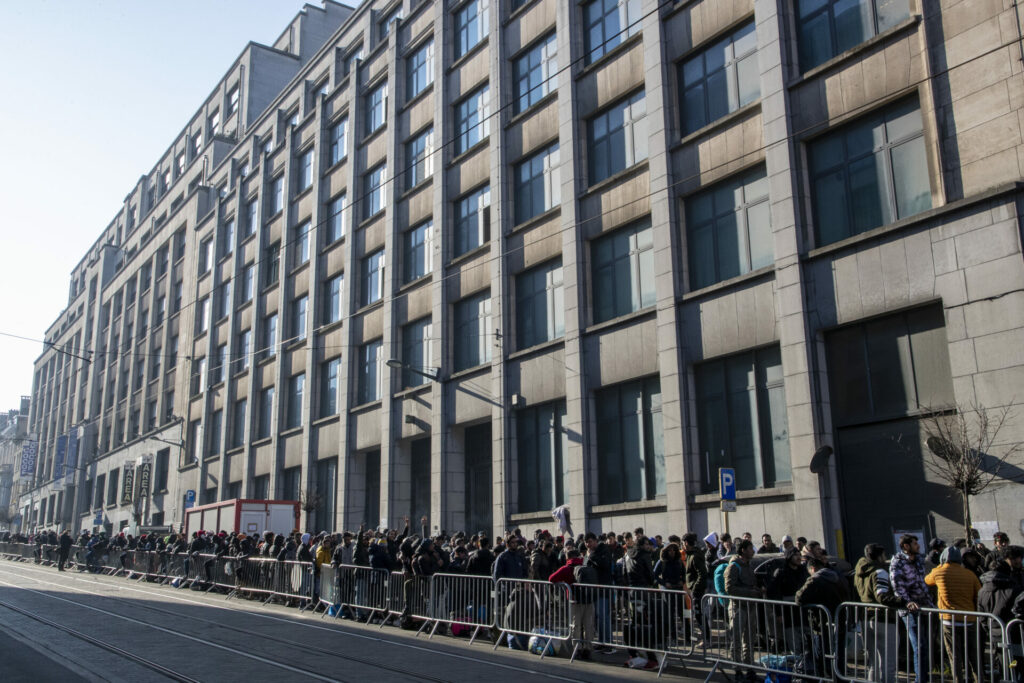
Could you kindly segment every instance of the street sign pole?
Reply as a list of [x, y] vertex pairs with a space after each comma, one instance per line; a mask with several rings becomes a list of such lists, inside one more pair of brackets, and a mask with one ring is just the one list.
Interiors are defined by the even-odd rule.
[[729, 512], [736, 512], [736, 506], [735, 470], [732, 468], [719, 468], [719, 483], [720, 505], [723, 515], [723, 524], [725, 533], [729, 534]]

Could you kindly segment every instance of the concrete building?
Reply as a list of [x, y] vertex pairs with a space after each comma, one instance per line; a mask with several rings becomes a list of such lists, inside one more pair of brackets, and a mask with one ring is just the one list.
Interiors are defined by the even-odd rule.
[[10, 410], [0, 416], [0, 528], [11, 529], [20, 529], [17, 507], [18, 494], [23, 481], [20, 475], [22, 452], [29, 433], [28, 428], [30, 397], [22, 396], [19, 408]]
[[[427, 516], [433, 529], [550, 528], [552, 506], [568, 503], [577, 530], [705, 531], [724, 527], [717, 492], [718, 467], [734, 467], [739, 491], [730, 530], [802, 534], [842, 553], [907, 530], [950, 538], [961, 524], [959, 506], [926, 465], [924, 419], [968, 404], [1013, 411], [989, 453], [996, 458], [1023, 438], [1024, 292], [1020, 213], [1024, 134], [1021, 25], [1010, 0], [858, 0], [761, 0], [395, 1], [305, 8], [272, 48], [249, 44], [73, 273], [70, 304], [46, 334], [51, 344], [36, 364], [32, 425], [41, 445], [35, 498], [48, 500], [47, 513], [80, 525], [129, 523], [178, 523], [190, 490], [201, 504], [235, 497], [302, 499], [307, 530], [398, 524], [403, 515]], [[975, 505], [973, 518], [1021, 540], [1023, 461], [1015, 457]], [[61, 506], [53, 475], [59, 437], [77, 428], [84, 447], [72, 506]], [[153, 490], [139, 503], [123, 495], [124, 470], [135, 481], [143, 454], [153, 456]]]

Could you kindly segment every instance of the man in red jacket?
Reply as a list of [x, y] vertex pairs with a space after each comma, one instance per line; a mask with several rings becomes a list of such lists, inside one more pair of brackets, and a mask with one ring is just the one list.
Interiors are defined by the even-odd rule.
[[572, 588], [577, 582], [589, 584], [597, 584], [596, 571], [591, 567], [583, 568], [583, 560], [578, 550], [571, 548], [566, 552], [566, 563], [549, 576], [549, 581], [553, 583], [567, 583], [574, 594], [574, 600], [571, 606], [573, 639], [581, 645], [582, 649], [580, 655], [581, 659], [590, 660], [596, 623], [593, 591], [600, 590], [596, 587], [590, 588], [579, 587], [578, 591]]

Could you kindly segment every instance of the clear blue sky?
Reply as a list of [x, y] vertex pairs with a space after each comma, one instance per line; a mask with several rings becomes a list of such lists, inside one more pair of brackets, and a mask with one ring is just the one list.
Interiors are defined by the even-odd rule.
[[[149, 171], [249, 40], [270, 45], [305, 3], [291, 0], [0, 0], [0, 169], [0, 331], [40, 339], [66, 304], [71, 270], [111, 220], [140, 176]], [[33, 363], [42, 350], [42, 344], [0, 336], [0, 411], [18, 407], [19, 396], [31, 394]]]

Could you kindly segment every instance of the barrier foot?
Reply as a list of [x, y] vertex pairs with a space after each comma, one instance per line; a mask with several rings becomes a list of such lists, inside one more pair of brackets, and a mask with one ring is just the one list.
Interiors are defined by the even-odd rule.
[[580, 647], [580, 644], [577, 640], [574, 645], [572, 652], [570, 656], [570, 663], [574, 662], [578, 651]]
[[[429, 624], [431, 622], [428, 620], [424, 620], [417, 632], [415, 635], [417, 638]], [[430, 635], [432, 636], [434, 630], [435, 632], [440, 622], [436, 622]]]
[[499, 634], [493, 646], [492, 651], [496, 651], [498, 647], [501, 642], [503, 637], [505, 634], [505, 630], [499, 630]]
[[668, 657], [667, 653], [662, 656], [660, 664], [658, 671], [658, 677], [660, 678], [667, 663]]
[[379, 626], [378, 624], [378, 630], [382, 630], [384, 626], [390, 624], [393, 616], [389, 611], [382, 616]]
[[471, 646], [475, 640], [481, 629], [481, 627], [480, 626], [476, 626], [472, 635], [469, 641], [469, 645]]
[[432, 639], [436, 632], [440, 624], [440, 621], [435, 622], [435, 623], [428, 636], [428, 639]]
[[710, 670], [708, 675], [705, 679], [705, 683], [709, 683], [709, 682], [716, 672], [720, 663], [719, 660], [715, 660], [714, 664]]

